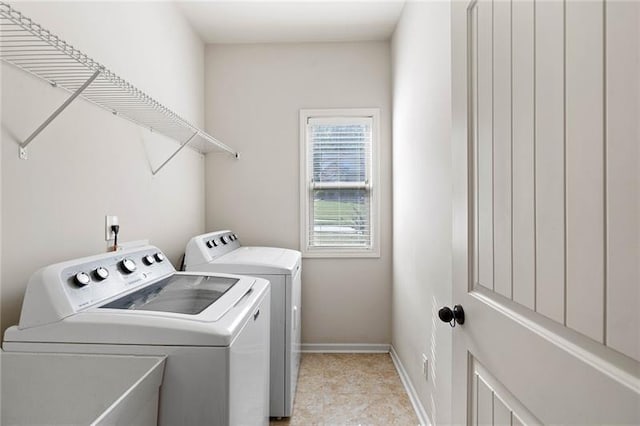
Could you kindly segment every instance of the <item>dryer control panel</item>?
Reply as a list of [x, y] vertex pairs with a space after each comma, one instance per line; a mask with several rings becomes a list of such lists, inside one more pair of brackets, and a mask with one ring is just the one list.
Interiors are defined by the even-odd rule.
[[201, 235], [193, 238], [188, 242], [185, 251], [185, 268], [199, 264], [208, 263], [217, 258], [234, 250], [238, 249], [241, 245], [237, 234], [228, 230], [224, 230]]

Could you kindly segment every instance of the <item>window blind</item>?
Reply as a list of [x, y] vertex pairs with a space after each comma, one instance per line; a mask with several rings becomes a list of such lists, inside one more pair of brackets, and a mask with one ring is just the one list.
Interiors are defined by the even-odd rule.
[[308, 242], [309, 247], [346, 248], [370, 248], [372, 244], [371, 174], [372, 168], [372, 117], [319, 117], [307, 119], [307, 136], [310, 154], [308, 158], [309, 188], [309, 217]]

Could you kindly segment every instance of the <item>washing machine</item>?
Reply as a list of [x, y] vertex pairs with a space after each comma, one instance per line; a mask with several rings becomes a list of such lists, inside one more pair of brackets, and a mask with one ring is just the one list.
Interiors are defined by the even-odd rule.
[[223, 274], [177, 272], [161, 251], [151, 245], [138, 248], [74, 260], [45, 267], [34, 274], [28, 283], [19, 324], [6, 330], [3, 345], [5, 351], [148, 355], [167, 355], [164, 379], [160, 391], [159, 424], [167, 426], [184, 425], [268, 425], [270, 286], [267, 280], [252, 277]]
[[271, 281], [271, 333], [270, 386], [270, 417], [290, 417], [292, 412], [300, 361], [301, 343], [301, 255], [299, 251], [280, 248], [242, 246], [238, 237], [234, 232], [226, 230], [204, 234], [194, 237], [188, 243], [185, 250], [184, 269], [188, 271], [233, 273], [260, 277]]

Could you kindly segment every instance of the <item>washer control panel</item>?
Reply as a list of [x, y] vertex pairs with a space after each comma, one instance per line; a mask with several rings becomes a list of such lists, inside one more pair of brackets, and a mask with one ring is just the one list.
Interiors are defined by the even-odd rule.
[[148, 248], [137, 251], [116, 252], [105, 255], [100, 259], [82, 262], [64, 268], [60, 274], [60, 281], [71, 304], [76, 311], [109, 299], [129, 290], [156, 280], [176, 271], [162, 252], [155, 248]]

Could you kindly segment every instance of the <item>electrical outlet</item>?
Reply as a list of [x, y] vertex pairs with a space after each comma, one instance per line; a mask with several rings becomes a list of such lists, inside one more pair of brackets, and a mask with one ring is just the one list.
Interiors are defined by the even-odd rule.
[[421, 355], [422, 363], [422, 373], [425, 380], [428, 380], [428, 359], [426, 355], [424, 354]]
[[114, 225], [119, 225], [118, 218], [118, 216], [111, 216], [107, 215], [106, 217], [105, 215], [105, 241], [111, 241], [115, 239], [115, 233], [112, 231], [111, 226]]

